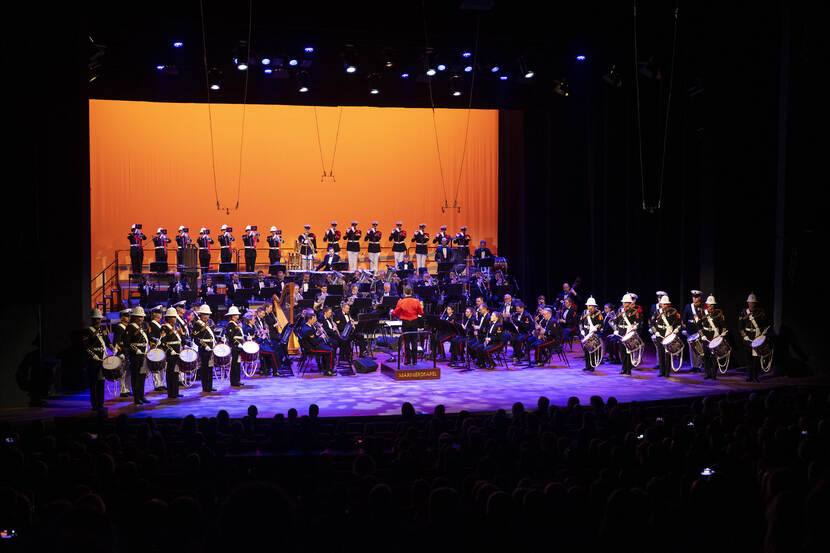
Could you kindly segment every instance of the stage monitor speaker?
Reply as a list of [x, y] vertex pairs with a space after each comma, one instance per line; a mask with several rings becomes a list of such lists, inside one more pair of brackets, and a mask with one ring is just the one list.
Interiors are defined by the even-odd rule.
[[220, 263], [219, 270], [218, 272], [223, 273], [233, 273], [238, 271], [237, 264], [233, 262], [226, 262], [224, 263]]
[[168, 262], [150, 262], [150, 271], [154, 273], [166, 273], [168, 270]]
[[356, 372], [361, 374], [365, 374], [373, 372], [377, 370], [378, 365], [373, 359], [369, 358], [359, 358], [354, 360], [353, 364]]

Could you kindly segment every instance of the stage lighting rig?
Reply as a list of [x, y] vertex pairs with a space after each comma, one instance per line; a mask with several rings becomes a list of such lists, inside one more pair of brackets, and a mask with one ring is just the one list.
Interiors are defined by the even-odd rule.
[[461, 96], [463, 92], [463, 81], [460, 75], [455, 74], [450, 77], [449, 82], [449, 88], [452, 96], [457, 97]]
[[553, 91], [557, 94], [565, 97], [569, 96], [569, 86], [565, 78], [560, 80], [554, 80], [553, 82], [554, 86]]

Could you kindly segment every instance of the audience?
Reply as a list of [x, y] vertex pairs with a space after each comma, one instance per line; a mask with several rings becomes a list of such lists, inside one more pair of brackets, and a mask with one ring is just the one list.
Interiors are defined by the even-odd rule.
[[397, 417], [321, 418], [316, 404], [303, 417], [294, 409], [270, 419], [259, 418], [256, 405], [239, 421], [220, 411], [215, 418], [153, 419], [60, 419], [16, 425], [0, 423], [0, 529], [17, 533], [1, 545], [22, 551], [243, 551], [265, 543], [280, 551], [385, 551], [546, 549], [577, 552], [752, 551], [824, 552], [830, 536], [825, 514], [830, 506], [830, 400], [826, 390], [785, 388], [765, 392], [621, 405], [613, 398], [592, 397], [585, 407], [574, 396], [561, 408], [540, 397], [534, 410], [516, 402], [509, 412], [448, 414], [439, 404], [431, 415], [421, 415], [407, 402]]

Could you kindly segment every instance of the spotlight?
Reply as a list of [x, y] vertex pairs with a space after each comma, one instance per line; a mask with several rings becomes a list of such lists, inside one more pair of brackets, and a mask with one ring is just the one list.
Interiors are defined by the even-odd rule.
[[581, 54], [576, 56], [576, 60], [581, 62], [586, 60], [586, 56]]
[[491, 67], [491, 72], [495, 73], [499, 71], [500, 67], [496, 65]]
[[288, 63], [289, 63], [290, 66], [294, 66], [298, 65], [298, 60], [296, 59], [290, 59]]
[[243, 71], [248, 69], [248, 64], [243, 61], [237, 64], [237, 69]]
[[432, 68], [430, 68], [426, 71], [426, 75], [430, 76], [434, 76], [436, 74], [436, 70]]
[[407, 79], [410, 76], [409, 73], [404, 72], [404, 73], [401, 74], [401, 78]]
[[391, 48], [383, 48], [382, 53], [383, 58], [384, 62], [384, 66], [387, 68], [392, 68], [395, 63], [393, 55]]
[[304, 93], [309, 91], [308, 87], [304, 86], [302, 86], [298, 89], [300, 93]]
[[356, 71], [356, 66], [355, 66], [351, 64], [347, 64], [345, 69], [347, 73], [355, 73]]
[[462, 53], [462, 57], [467, 58], [471, 57], [471, 52], [466, 51]]
[[463, 82], [460, 75], [452, 75], [449, 80], [449, 88], [452, 96], [461, 96], [463, 86]]
[[569, 88], [568, 84], [566, 80], [562, 79], [562, 80], [553, 80], [554, 88], [554, 92], [559, 95], [566, 97], [569, 95]]
[[304, 48], [304, 52], [308, 53], [312, 53], [314, 52], [314, 48], [310, 46], [308, 46]]
[[261, 60], [261, 64], [267, 66], [268, 64], [269, 66], [271, 62], [270, 58], [262, 58]]
[[370, 89], [370, 94], [379, 94], [379, 89], [375, 88], [371, 88], [373, 89]]
[[310, 80], [308, 73], [305, 71], [300, 71], [296, 76], [297, 87], [299, 92], [302, 93], [308, 92], [309, 88]]
[[181, 48], [183, 45], [183, 43], [178, 41], [173, 43], [173, 47], [177, 48]]
[[218, 84], [212, 84], [210, 87], [211, 90], [218, 90], [220, 89], [220, 85]]
[[211, 90], [220, 90], [222, 72], [218, 69], [214, 67], [208, 70], [208, 82]]
[[505, 81], [509, 78], [508, 77], [507, 75], [502, 75], [498, 78], [500, 78], [500, 80]]
[[165, 66], [163, 65], [157, 65], [156, 68], [156, 70], [160, 71], [164, 70]]
[[273, 70], [270, 68], [266, 68], [265, 70], [264, 68], [264, 73], [267, 74], [272, 74]]
[[465, 66], [463, 70], [465, 71], [463, 72], [472, 72], [473, 69], [472, 66]]
[[437, 67], [438, 71], [442, 71], [446, 70], [446, 65], [442, 64], [439, 64]]
[[535, 73], [534, 71], [530, 70], [525, 73], [524, 77], [527, 79], [534, 77]]

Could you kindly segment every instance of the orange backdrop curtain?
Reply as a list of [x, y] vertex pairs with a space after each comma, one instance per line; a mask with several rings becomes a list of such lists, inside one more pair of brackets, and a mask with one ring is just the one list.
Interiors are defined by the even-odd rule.
[[[411, 108], [316, 107], [320, 138], [319, 147], [313, 106], [247, 105], [240, 175], [240, 139], [242, 135], [242, 106], [233, 104], [193, 104], [90, 100], [91, 247], [93, 275], [113, 260], [115, 249], [128, 249], [127, 234], [132, 223], [141, 223], [149, 239], [158, 227], [166, 227], [172, 237], [179, 225], [189, 226], [194, 241], [201, 226], [210, 228], [215, 239], [221, 224], [233, 226], [239, 242], [244, 225], [257, 225], [264, 236], [273, 224], [282, 230], [289, 248], [307, 222], [320, 237], [333, 219], [343, 231], [356, 219], [364, 231], [374, 219], [386, 235], [400, 219], [410, 235], [421, 222], [432, 236], [443, 223], [452, 234], [464, 223], [475, 243], [484, 238], [493, 251], [497, 247], [498, 171], [498, 110], [471, 111], [466, 153], [459, 183], [467, 117], [467, 110], [438, 109], [435, 113], [444, 178], [442, 183], [431, 110]], [[341, 117], [332, 177], [322, 180], [321, 148], [326, 172], [330, 169], [338, 126]], [[452, 206], [456, 194], [461, 213], [440, 210], [446, 198]], [[208, 110], [212, 117], [215, 156], [212, 163]]]

